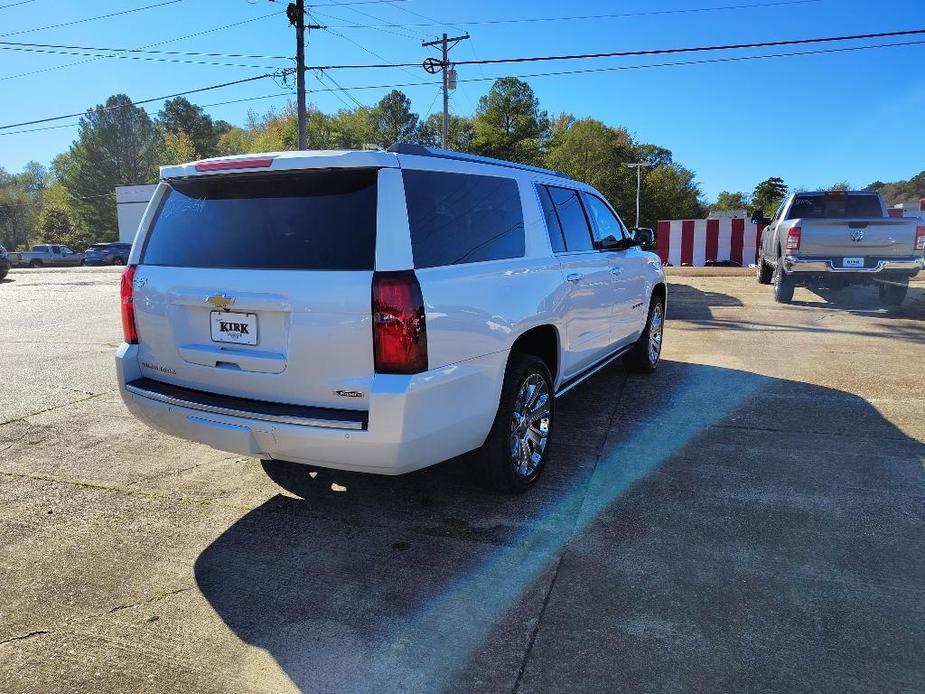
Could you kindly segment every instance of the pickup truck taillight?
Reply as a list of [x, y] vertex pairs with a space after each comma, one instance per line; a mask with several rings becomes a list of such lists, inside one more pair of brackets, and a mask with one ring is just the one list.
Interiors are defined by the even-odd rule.
[[121, 313], [123, 332], [123, 338], [126, 343], [133, 344], [138, 344], [138, 338], [135, 320], [133, 294], [134, 278], [137, 266], [131, 265], [126, 267], [121, 276], [120, 294], [121, 304]]
[[799, 250], [800, 246], [801, 232], [801, 227], [794, 227], [788, 230], [784, 249], [788, 251]]
[[377, 373], [408, 374], [426, 371], [428, 366], [425, 312], [420, 285], [413, 271], [374, 272], [372, 287], [373, 336], [374, 352], [374, 368]]
[[921, 251], [925, 250], [925, 226], [917, 226], [914, 247], [915, 251]]

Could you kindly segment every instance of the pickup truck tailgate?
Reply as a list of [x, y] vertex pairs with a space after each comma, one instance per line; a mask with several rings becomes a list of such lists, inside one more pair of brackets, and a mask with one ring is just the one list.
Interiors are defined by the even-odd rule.
[[806, 257], [834, 257], [857, 256], [895, 257], [909, 257], [915, 254], [914, 247], [916, 225], [914, 220], [892, 219], [848, 220], [830, 219], [799, 219], [792, 224], [801, 228], [800, 255]]

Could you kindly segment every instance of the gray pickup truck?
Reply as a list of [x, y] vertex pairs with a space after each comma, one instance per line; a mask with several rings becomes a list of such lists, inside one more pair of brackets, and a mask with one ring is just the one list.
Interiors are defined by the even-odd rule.
[[30, 252], [20, 252], [12, 254], [17, 265], [22, 265], [32, 267], [55, 266], [70, 266], [83, 264], [84, 254], [76, 252], [66, 246], [58, 244], [42, 244], [33, 246]]
[[900, 305], [906, 296], [909, 280], [925, 266], [925, 222], [912, 218], [889, 218], [880, 194], [866, 192], [799, 192], [790, 195], [781, 205], [762, 234], [756, 266], [758, 283], [773, 284], [775, 301], [788, 304], [792, 299], [795, 286], [820, 287], [839, 289], [855, 284], [874, 284], [878, 285], [881, 304], [889, 306]]

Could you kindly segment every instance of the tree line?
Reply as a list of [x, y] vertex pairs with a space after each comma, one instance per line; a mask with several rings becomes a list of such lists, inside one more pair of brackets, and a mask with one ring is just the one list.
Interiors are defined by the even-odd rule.
[[[153, 118], [126, 95], [117, 93], [81, 116], [75, 141], [47, 167], [31, 161], [20, 174], [9, 174], [0, 167], [0, 241], [10, 250], [35, 242], [64, 243], [81, 250], [93, 243], [117, 239], [114, 186], [157, 182], [159, 166], [214, 156], [297, 149], [296, 113], [292, 103], [280, 112], [251, 113], [240, 127], [214, 118], [182, 96], [167, 101]], [[566, 113], [551, 115], [543, 109], [529, 84], [516, 78], [496, 79], [471, 116], [451, 115], [449, 125], [449, 149], [553, 168], [599, 188], [630, 224], [634, 222], [636, 173], [624, 164], [642, 161], [652, 166], [643, 170], [641, 226], [653, 227], [658, 219], [703, 217], [709, 209], [758, 209], [770, 214], [789, 189], [779, 177], [760, 183], [752, 194], [722, 192], [714, 203], [706, 203], [692, 171], [675, 161], [669, 149], [636, 140], [626, 129]], [[435, 113], [424, 118], [412, 111], [410, 99], [400, 91], [392, 90], [373, 107], [359, 106], [328, 113], [310, 107], [307, 126], [308, 146], [313, 149], [385, 148], [399, 141], [440, 147], [441, 114]], [[925, 172], [907, 183], [925, 195]], [[909, 192], [899, 184], [877, 183], [884, 192]]]

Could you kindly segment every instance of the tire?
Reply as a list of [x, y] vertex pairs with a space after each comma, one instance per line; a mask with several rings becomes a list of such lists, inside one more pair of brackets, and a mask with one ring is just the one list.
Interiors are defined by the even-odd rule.
[[34, 268], [39, 268], [43, 266], [43, 265], [42, 261], [38, 260], [31, 260], [29, 263], [29, 267]]
[[125, 264], [125, 262], [122, 258], [118, 257], [114, 257], [112, 261], [112, 265], [115, 265], [120, 266]]
[[774, 270], [771, 266], [766, 263], [762, 254], [760, 254], [756, 263], [756, 279], [759, 284], [766, 285], [771, 284]]
[[898, 283], [880, 283], [878, 288], [880, 301], [882, 305], [892, 307], [900, 305], [906, 297], [908, 290], [908, 280]]
[[494, 423], [480, 452], [477, 466], [479, 480], [484, 485], [502, 493], [522, 493], [535, 484], [545, 468], [548, 459], [555, 412], [555, 402], [551, 374], [545, 362], [534, 355], [515, 353], [510, 356], [504, 379], [499, 406]]
[[660, 297], [653, 295], [650, 302], [646, 325], [640, 336], [630, 350], [623, 358], [624, 367], [629, 371], [637, 373], [651, 373], [655, 371], [660, 360], [665, 315], [664, 302]]
[[776, 302], [785, 304], [792, 302], [795, 285], [793, 279], [783, 270], [783, 259], [780, 258], [774, 270], [772, 281], [774, 298]]

